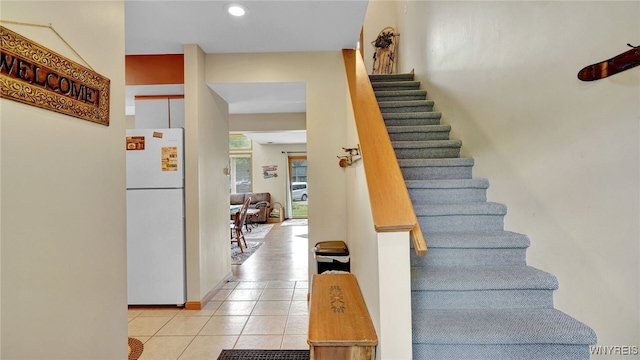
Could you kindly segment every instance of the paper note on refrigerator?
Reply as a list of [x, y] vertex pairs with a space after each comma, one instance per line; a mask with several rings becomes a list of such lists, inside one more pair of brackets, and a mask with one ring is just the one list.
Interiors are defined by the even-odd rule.
[[162, 171], [178, 171], [178, 147], [162, 147]]
[[145, 150], [145, 137], [143, 136], [127, 136], [126, 139], [126, 146], [127, 150]]

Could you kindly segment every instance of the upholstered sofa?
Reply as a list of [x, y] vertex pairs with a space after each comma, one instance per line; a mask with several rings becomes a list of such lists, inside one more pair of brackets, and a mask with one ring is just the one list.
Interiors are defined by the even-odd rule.
[[249, 207], [251, 209], [258, 209], [259, 211], [255, 218], [251, 219], [252, 222], [256, 222], [263, 223], [267, 221], [268, 217], [268, 213], [271, 206], [270, 200], [270, 193], [266, 192], [264, 193], [236, 193], [230, 194], [230, 205], [242, 205], [246, 197], [250, 197], [251, 199]]

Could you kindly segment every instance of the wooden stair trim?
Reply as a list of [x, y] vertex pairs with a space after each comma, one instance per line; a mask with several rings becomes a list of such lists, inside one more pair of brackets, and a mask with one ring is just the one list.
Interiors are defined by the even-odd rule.
[[[356, 50], [343, 50], [344, 59], [360, 146], [370, 196], [375, 228], [377, 232], [409, 231], [415, 227], [417, 220], [393, 149], [369, 79], [361, 57], [356, 55]], [[406, 215], [413, 212], [413, 216]]]
[[423, 236], [393, 148], [368, 75], [362, 58], [356, 50], [344, 49], [343, 56], [359, 140], [361, 153], [369, 191], [375, 230], [381, 232], [410, 231], [417, 255], [423, 256], [427, 250], [426, 243]]

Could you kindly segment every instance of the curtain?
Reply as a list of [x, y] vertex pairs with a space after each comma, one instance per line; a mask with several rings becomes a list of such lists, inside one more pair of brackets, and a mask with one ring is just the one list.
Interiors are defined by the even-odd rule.
[[285, 186], [284, 184], [285, 189], [284, 194], [285, 192], [285, 210], [284, 217], [285, 219], [289, 218], [293, 218], [292, 206], [291, 191], [291, 177], [289, 171], [289, 155], [287, 151], [283, 151], [285, 158]]

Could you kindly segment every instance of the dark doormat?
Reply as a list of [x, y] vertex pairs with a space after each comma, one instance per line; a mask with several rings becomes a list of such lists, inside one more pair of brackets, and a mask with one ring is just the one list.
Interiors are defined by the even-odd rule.
[[247, 359], [266, 360], [309, 360], [309, 350], [256, 350], [234, 349], [232, 350], [222, 350], [217, 360], [243, 360]]

